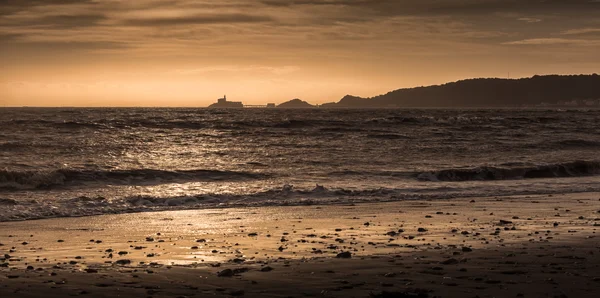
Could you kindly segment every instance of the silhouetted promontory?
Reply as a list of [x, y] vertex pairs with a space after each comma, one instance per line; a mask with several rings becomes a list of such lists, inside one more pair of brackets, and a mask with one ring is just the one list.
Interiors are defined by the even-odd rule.
[[286, 102], [282, 103], [277, 106], [277, 108], [312, 108], [316, 106], [314, 106], [305, 101], [299, 100], [301, 99], [296, 98]]
[[348, 95], [344, 96], [338, 103], [327, 103], [319, 106], [325, 108], [359, 108], [408, 107], [508, 107], [531, 106], [600, 106], [600, 76], [593, 74], [591, 75], [556, 75], [534, 76], [530, 78], [514, 79], [487, 78], [479, 79], [470, 79], [439, 85], [395, 90], [388, 93], [370, 98], [364, 98]]

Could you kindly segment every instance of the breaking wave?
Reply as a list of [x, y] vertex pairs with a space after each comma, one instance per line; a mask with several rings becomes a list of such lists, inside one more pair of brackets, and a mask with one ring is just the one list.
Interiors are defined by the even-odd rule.
[[[528, 186], [519, 188], [509, 186], [502, 188], [491, 188], [487, 186], [480, 188], [451, 187], [447, 185], [423, 189], [415, 188], [388, 188], [360, 189], [328, 188], [318, 185], [312, 189], [297, 189], [290, 185], [268, 190], [244, 194], [208, 193], [177, 196], [166, 196], [136, 195], [110, 198], [101, 196], [80, 196], [68, 199], [47, 200], [43, 199], [24, 200], [0, 199], [0, 222], [9, 221], [38, 219], [62, 217], [74, 217], [142, 212], [188, 210], [215, 208], [247, 207], [289, 206], [348, 204], [372, 202], [383, 202], [431, 199], [450, 199], [460, 197], [477, 197], [499, 195], [551, 194], [582, 191], [579, 186], [573, 186], [568, 182], [564, 182], [561, 187], [554, 189], [533, 189]], [[586, 187], [586, 191], [600, 191], [600, 186], [594, 182], [589, 182]]]
[[577, 161], [573, 162], [556, 164], [529, 166], [503, 167], [479, 167], [467, 169], [449, 169], [418, 174], [417, 178], [422, 181], [466, 181], [489, 180], [508, 180], [519, 179], [542, 178], [576, 177], [591, 176], [600, 174], [600, 162], [594, 161]]

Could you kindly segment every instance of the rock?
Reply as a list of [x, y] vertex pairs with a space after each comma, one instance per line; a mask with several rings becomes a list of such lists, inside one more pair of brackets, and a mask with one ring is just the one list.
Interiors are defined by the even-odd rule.
[[263, 267], [259, 270], [262, 272], [268, 272], [273, 270], [273, 268], [269, 266], [264, 266], [266, 267]]
[[243, 296], [245, 294], [244, 290], [233, 290], [229, 292], [229, 295], [234, 296]]
[[418, 227], [418, 232], [427, 232], [428, 230], [428, 229], [420, 227], [419, 229]]
[[248, 237], [254, 237], [258, 236], [258, 233], [250, 233], [249, 232]]
[[467, 247], [462, 247], [462, 251], [465, 252], [472, 252], [473, 250], [471, 248]]
[[199, 239], [195, 241], [198, 243], [204, 243], [207, 241], [204, 239]]
[[351, 252], [343, 252], [338, 254], [337, 253], [336, 258], [351, 258], [352, 256]]
[[501, 225], [511, 224], [513, 223], [512, 221], [504, 220], [500, 220], [499, 223]]
[[453, 258], [440, 262], [440, 264], [447, 265], [452, 265], [457, 264], [460, 262], [456, 259]]
[[127, 265], [131, 264], [131, 260], [125, 259], [120, 259], [122, 260], [118, 260], [114, 263], [116, 264], [119, 265]]
[[218, 272], [217, 275], [217, 276], [222, 277], [232, 277], [234, 275], [234, 271], [231, 269], [225, 269], [223, 270]]
[[371, 293], [370, 296], [372, 298], [426, 298], [430, 297], [428, 293], [424, 291], [420, 292], [393, 292], [383, 291], [379, 293]]
[[506, 271], [502, 271], [501, 274], [512, 275], [523, 275], [528, 273], [528, 272], [520, 270], [510, 270]]

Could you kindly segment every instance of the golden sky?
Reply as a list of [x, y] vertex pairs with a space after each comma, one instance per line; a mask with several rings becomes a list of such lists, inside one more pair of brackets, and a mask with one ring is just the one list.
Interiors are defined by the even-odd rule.
[[592, 73], [600, 71], [600, 0], [193, 0], [0, 0], [0, 106], [206, 106], [226, 93], [229, 99], [252, 104], [271, 102], [279, 103], [296, 97], [314, 103], [337, 101], [346, 94], [369, 97], [400, 88], [442, 83], [472, 77], [520, 77], [538, 74], [561, 74]]

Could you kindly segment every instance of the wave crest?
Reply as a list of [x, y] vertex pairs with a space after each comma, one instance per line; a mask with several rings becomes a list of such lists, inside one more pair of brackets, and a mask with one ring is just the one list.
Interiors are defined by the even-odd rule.
[[507, 167], [479, 167], [467, 169], [449, 169], [418, 174], [417, 178], [422, 181], [466, 181], [489, 180], [509, 180], [518, 179], [541, 178], [578, 177], [587, 176], [591, 176], [600, 174], [600, 162], [592, 161], [573, 161], [575, 162], [545, 165], [529, 166]]

